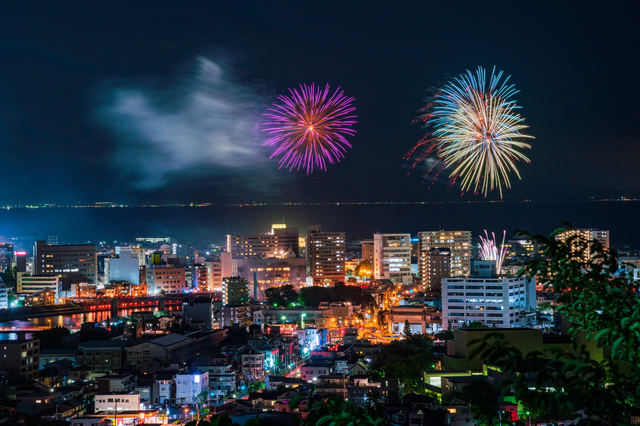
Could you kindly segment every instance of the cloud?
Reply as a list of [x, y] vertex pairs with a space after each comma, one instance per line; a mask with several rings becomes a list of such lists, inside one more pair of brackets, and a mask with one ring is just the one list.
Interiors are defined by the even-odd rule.
[[221, 188], [258, 193], [271, 192], [287, 178], [261, 145], [262, 138], [259, 125], [266, 101], [250, 86], [236, 82], [224, 66], [206, 58], [198, 57], [194, 73], [170, 88], [148, 87], [110, 87], [107, 94], [108, 101], [98, 108], [97, 116], [100, 123], [112, 132], [118, 142], [113, 161], [119, 172], [131, 179], [134, 190], [154, 191], [178, 182], [207, 178]]

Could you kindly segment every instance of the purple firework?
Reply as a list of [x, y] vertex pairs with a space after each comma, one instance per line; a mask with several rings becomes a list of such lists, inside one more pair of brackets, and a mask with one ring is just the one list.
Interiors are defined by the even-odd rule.
[[326, 162], [333, 164], [343, 158], [347, 147], [351, 147], [345, 136], [354, 136], [356, 132], [351, 126], [356, 123], [356, 115], [350, 115], [356, 110], [351, 104], [354, 98], [346, 97], [339, 87], [330, 97], [330, 87], [328, 83], [323, 91], [313, 85], [300, 85], [300, 91], [289, 88], [290, 96], [278, 96], [279, 103], [275, 103], [264, 115], [269, 120], [263, 124], [270, 137], [262, 144], [276, 147], [270, 158], [282, 156], [279, 161], [280, 168], [287, 167], [291, 170], [307, 169], [307, 174], [314, 172], [314, 166], [326, 171]]

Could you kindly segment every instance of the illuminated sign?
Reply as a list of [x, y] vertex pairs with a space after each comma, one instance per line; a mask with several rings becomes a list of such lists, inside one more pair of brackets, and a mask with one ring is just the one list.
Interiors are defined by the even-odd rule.
[[18, 255], [24, 256], [28, 253], [25, 251], [16, 251], [15, 254]]

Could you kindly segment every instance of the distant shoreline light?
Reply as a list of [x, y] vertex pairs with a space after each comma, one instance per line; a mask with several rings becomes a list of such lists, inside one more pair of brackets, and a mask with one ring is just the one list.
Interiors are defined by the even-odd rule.
[[13, 209], [36, 209], [59, 208], [162, 208], [173, 207], [190, 208], [213, 207], [253, 207], [276, 206], [289, 206], [348, 205], [418, 205], [441, 204], [461, 204], [522, 203], [546, 203], [551, 202], [555, 203], [582, 202], [639, 202], [640, 198], [624, 198], [602, 199], [589, 198], [585, 200], [553, 201], [534, 201], [530, 199], [518, 200], [479, 200], [457, 201], [386, 201], [322, 202], [277, 202], [271, 203], [263, 202], [241, 203], [205, 203], [161, 204], [134, 204], [136, 205], [103, 202], [86, 205], [66, 205], [50, 204], [28, 205], [10, 205], [0, 206], [0, 209], [8, 210]]

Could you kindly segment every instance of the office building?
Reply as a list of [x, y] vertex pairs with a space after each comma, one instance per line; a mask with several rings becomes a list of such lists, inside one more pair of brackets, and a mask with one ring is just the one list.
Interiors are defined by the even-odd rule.
[[193, 286], [197, 291], [204, 292], [212, 291], [209, 287], [209, 271], [206, 265], [194, 265], [192, 273], [192, 280]]
[[56, 295], [56, 303], [58, 303], [62, 289], [61, 278], [58, 276], [44, 276], [30, 275], [26, 273], [19, 272], [17, 276], [17, 286], [16, 293], [29, 295], [49, 289], [55, 291]]
[[427, 231], [418, 233], [419, 243], [419, 248], [418, 259], [420, 275], [422, 276], [426, 273], [427, 263], [426, 256], [432, 248], [449, 249], [450, 253], [451, 271], [451, 276], [468, 276], [470, 272], [471, 250], [472, 246], [471, 239], [472, 238], [471, 231], [449, 231], [442, 230], [438, 231]]
[[424, 292], [441, 292], [441, 282], [442, 278], [451, 276], [451, 254], [449, 248], [432, 248], [430, 251], [423, 254], [424, 267], [421, 276], [421, 281]]
[[506, 257], [510, 259], [516, 257], [520, 257], [537, 258], [542, 256], [542, 246], [538, 243], [530, 239], [526, 236], [517, 236], [510, 239], [505, 243], [506, 253]]
[[1, 277], [0, 279], [0, 309], [6, 309], [9, 307], [8, 304], [8, 289], [2, 279]]
[[318, 285], [331, 284], [339, 281], [344, 283], [345, 277], [346, 244], [345, 241], [346, 236], [344, 232], [323, 232], [320, 225], [308, 226], [307, 247], [307, 253], [309, 276], [313, 278], [314, 284]]
[[249, 302], [249, 285], [247, 280], [241, 277], [227, 277], [223, 279], [222, 289], [223, 305], [226, 306], [235, 306], [244, 305]]
[[233, 258], [243, 259], [260, 258], [274, 258], [281, 257], [287, 253], [290, 249], [294, 252], [296, 256], [299, 256], [299, 233], [297, 227], [288, 228], [285, 224], [273, 224], [271, 232], [262, 234], [230, 235], [226, 235], [226, 252], [231, 253]]
[[412, 282], [411, 271], [411, 249], [410, 234], [374, 234], [374, 252], [373, 273], [375, 279], [387, 279], [395, 282], [408, 284]]
[[161, 265], [149, 265], [145, 270], [148, 293], [154, 295], [162, 292], [172, 294], [183, 293], [186, 287], [185, 272], [185, 268], [172, 265], [163, 264]]
[[216, 322], [218, 328], [223, 328], [238, 324], [243, 327], [247, 327], [253, 323], [251, 307], [247, 304], [242, 306], [223, 306], [217, 311]]
[[37, 241], [34, 247], [34, 275], [57, 275], [60, 279], [63, 290], [69, 290], [71, 283], [86, 282], [95, 284], [97, 277], [97, 258], [95, 245], [91, 244], [81, 245], [49, 245], [44, 241]]
[[2, 272], [6, 269], [14, 266], [14, 249], [13, 244], [9, 243], [0, 243], [0, 272]]
[[107, 393], [96, 393], [94, 399], [95, 412], [112, 413], [139, 411], [141, 402], [140, 397], [142, 395], [130, 392], [111, 392]]
[[443, 328], [460, 327], [473, 322], [478, 322], [491, 327], [499, 327], [503, 328], [531, 326], [535, 318], [536, 302], [535, 279], [529, 279], [525, 276], [497, 276], [495, 261], [472, 261], [472, 270], [469, 277], [451, 277], [442, 279], [442, 322]]
[[[235, 275], [244, 278], [249, 282], [250, 290], [250, 296], [259, 300], [265, 300], [265, 290], [282, 285], [291, 285], [296, 286], [303, 285], [306, 280], [306, 259], [292, 256], [280, 259], [234, 259], [235, 265]], [[254, 273], [257, 280], [258, 288], [254, 290]]]
[[116, 257], [105, 259], [105, 284], [109, 284], [111, 282], [128, 282], [136, 285], [140, 283], [140, 261], [138, 257], [139, 253], [138, 250], [135, 254], [131, 247], [116, 247]]

